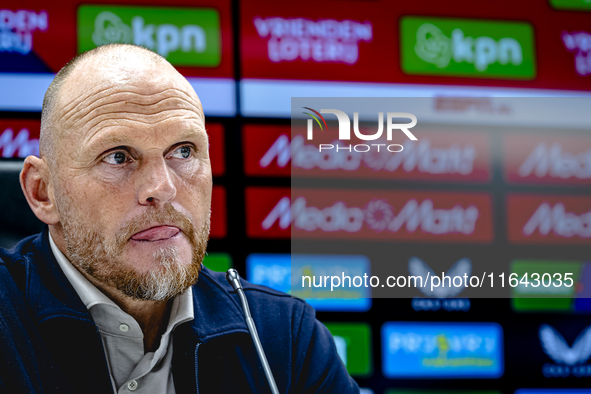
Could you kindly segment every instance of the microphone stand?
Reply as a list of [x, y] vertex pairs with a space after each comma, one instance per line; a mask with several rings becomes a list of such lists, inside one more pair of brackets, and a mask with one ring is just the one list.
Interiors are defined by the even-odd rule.
[[273, 394], [279, 394], [279, 392], [263, 348], [259, 338], [255, 324], [250, 312], [248, 304], [238, 273], [235, 269], [229, 269], [226, 273], [226, 279], [239, 296], [241, 302], [245, 320], [254, 343], [257, 353], [262, 364], [268, 383]]

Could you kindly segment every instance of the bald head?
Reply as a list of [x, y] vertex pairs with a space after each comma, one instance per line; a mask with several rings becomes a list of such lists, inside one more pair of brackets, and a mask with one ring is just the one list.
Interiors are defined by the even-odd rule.
[[[74, 126], [69, 120], [80, 110], [102, 92], [116, 91], [121, 88], [131, 93], [138, 88], [145, 94], [150, 84], [163, 85], [167, 83], [183, 92], [187, 99], [191, 101], [198, 116], [203, 119], [203, 112], [201, 104], [191, 85], [174, 68], [165, 58], [145, 48], [128, 44], [109, 44], [77, 55], [58, 72], [45, 94], [42, 108], [40, 142], [40, 154], [48, 163], [50, 169], [55, 166], [64, 139], [68, 134], [68, 128]], [[159, 86], [154, 86], [154, 91], [158, 90]]]

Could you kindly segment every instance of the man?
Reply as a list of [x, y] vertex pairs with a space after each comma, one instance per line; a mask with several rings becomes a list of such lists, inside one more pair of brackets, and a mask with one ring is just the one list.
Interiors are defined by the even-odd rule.
[[[27, 157], [21, 175], [21, 187], [34, 214], [47, 225], [41, 234], [25, 239], [9, 251], [0, 250], [0, 390], [12, 393], [210, 393], [271, 392], [248, 330], [236, 295], [222, 275], [201, 267], [208, 237], [212, 182], [207, 136], [201, 103], [190, 84], [162, 57], [146, 49], [130, 45], [113, 44], [95, 49], [73, 59], [58, 73], [44, 97], [41, 126], [40, 157]], [[280, 393], [353, 393], [359, 390], [341, 363], [329, 331], [315, 319], [313, 309], [302, 301], [269, 289], [244, 283], [247, 298]]]

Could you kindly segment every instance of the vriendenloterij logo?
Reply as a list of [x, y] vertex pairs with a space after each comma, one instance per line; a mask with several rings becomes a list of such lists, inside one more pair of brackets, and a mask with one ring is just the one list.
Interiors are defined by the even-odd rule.
[[[326, 121], [322, 115], [327, 113], [336, 115], [339, 126], [338, 140], [343, 141], [347, 141], [351, 140], [351, 122], [349, 116], [343, 111], [336, 109], [320, 109], [320, 112], [308, 107], [301, 107], [312, 112], [302, 112], [314, 118], [307, 121], [307, 140], [313, 140], [313, 126], [315, 120], [322, 132], [324, 130], [323, 125], [328, 132], [328, 126]], [[417, 124], [417, 120], [416, 116], [410, 113], [398, 112], [387, 112], [386, 119], [387, 117], [386, 137], [387, 141], [392, 141], [393, 130], [401, 130], [410, 140], [417, 141], [416, 137], [409, 129], [413, 127]], [[390, 152], [399, 152], [403, 150], [403, 146], [399, 144], [360, 144], [345, 146], [330, 144], [319, 144], [319, 151], [334, 149], [337, 151], [342, 150], [361, 152], [367, 152], [371, 150], [375, 150], [379, 152], [382, 146]], [[373, 141], [381, 138], [384, 131], [384, 112], [378, 112], [378, 130], [373, 134], [365, 134], [360, 131], [359, 126], [359, 113], [354, 111], [353, 131], [356, 138], [365, 141]], [[399, 119], [410, 119], [410, 123], [394, 123]]]

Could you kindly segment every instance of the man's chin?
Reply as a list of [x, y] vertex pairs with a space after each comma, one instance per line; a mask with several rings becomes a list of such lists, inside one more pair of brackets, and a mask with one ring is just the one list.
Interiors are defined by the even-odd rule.
[[120, 261], [119, 269], [114, 269], [110, 276], [101, 278], [125, 295], [137, 300], [152, 301], [164, 301], [172, 298], [196, 283], [200, 272], [201, 264], [191, 258], [190, 252], [187, 258], [179, 258], [174, 251], [164, 249], [156, 256], [147, 256], [148, 260], [125, 259], [125, 253]]
[[152, 241], [138, 241], [130, 239], [123, 251], [121, 258], [129, 266], [139, 273], [146, 273], [155, 269], [164, 268], [173, 262], [178, 265], [185, 266], [191, 264], [193, 251], [189, 242], [185, 236], [180, 233], [179, 234], [166, 240]]

